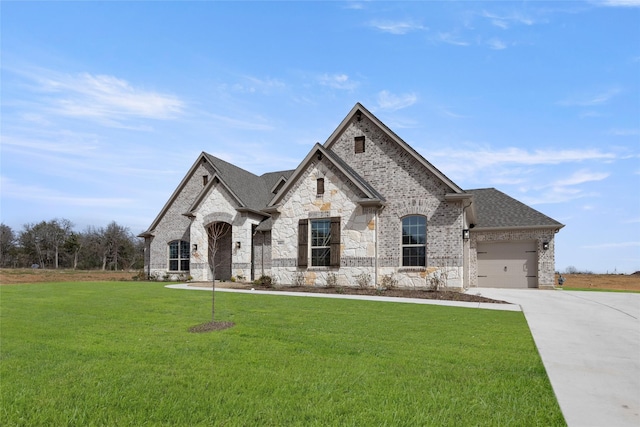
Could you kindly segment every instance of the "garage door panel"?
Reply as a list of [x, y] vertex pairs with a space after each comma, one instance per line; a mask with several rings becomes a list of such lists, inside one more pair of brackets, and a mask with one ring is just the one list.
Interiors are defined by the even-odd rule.
[[478, 286], [485, 287], [522, 288], [537, 287], [537, 256], [535, 242], [498, 242], [494, 243], [479, 243], [477, 248], [478, 270]]

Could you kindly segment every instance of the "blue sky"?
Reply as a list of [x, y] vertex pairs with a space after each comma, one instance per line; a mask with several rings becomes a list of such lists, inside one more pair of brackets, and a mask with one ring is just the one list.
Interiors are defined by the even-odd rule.
[[357, 101], [361, 103], [463, 189], [495, 187], [567, 225], [557, 236], [556, 268], [562, 272], [568, 266], [596, 272], [632, 272], [640, 269], [640, 0], [515, 2], [1, 2], [1, 221], [18, 231], [26, 223], [67, 217], [82, 231], [88, 225], [103, 226], [113, 220], [137, 233], [146, 229], [202, 150], [256, 173], [295, 168], [317, 141], [323, 143]]

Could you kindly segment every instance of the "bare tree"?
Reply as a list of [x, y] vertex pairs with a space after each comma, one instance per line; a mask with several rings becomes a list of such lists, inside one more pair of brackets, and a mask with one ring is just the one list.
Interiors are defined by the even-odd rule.
[[216, 270], [220, 266], [222, 255], [224, 255], [224, 248], [222, 248], [222, 242], [231, 229], [230, 224], [223, 222], [217, 222], [207, 227], [207, 233], [209, 242], [208, 261], [212, 276], [212, 284], [213, 290], [212, 295], [212, 314], [211, 321], [215, 323], [215, 292]]
[[12, 229], [7, 225], [1, 222], [0, 227], [0, 266], [5, 267], [9, 265], [15, 259], [17, 252], [16, 241], [16, 237]]

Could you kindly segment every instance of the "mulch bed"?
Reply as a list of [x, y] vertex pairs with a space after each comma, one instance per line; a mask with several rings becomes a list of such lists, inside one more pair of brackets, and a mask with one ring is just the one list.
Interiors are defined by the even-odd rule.
[[213, 331], [217, 331], [227, 329], [235, 326], [235, 322], [228, 322], [212, 321], [214, 322], [209, 322], [201, 324], [192, 327], [187, 331], [194, 333], [200, 333]]
[[[300, 287], [277, 287], [271, 288], [250, 284], [232, 283], [225, 282], [221, 283], [216, 283], [216, 287], [233, 289], [250, 290], [279, 291], [309, 293], [336, 294], [376, 296], [410, 298], [481, 303], [511, 304], [505, 301], [496, 300], [477, 295], [453, 291], [438, 291], [423, 289], [393, 289], [379, 290], [372, 288], [356, 288], [334, 287], [333, 288], [304, 286]], [[210, 283], [201, 282], [189, 284], [197, 287], [211, 286]]]

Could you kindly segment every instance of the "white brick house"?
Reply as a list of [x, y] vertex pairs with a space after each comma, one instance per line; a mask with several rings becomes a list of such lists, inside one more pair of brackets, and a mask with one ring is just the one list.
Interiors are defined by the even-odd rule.
[[197, 281], [210, 280], [208, 227], [217, 223], [230, 224], [230, 230], [221, 241], [215, 264], [217, 279], [252, 279], [268, 274], [284, 285], [303, 279], [307, 286], [324, 286], [330, 274], [340, 286], [355, 286], [366, 277], [370, 285], [380, 284], [385, 277], [394, 277], [403, 287], [426, 287], [434, 277], [444, 280], [449, 287], [464, 288], [479, 286], [524, 287], [550, 287], [554, 285], [554, 237], [562, 224], [492, 188], [465, 191], [438, 170], [360, 104], [356, 104], [323, 145], [316, 144], [296, 169], [257, 176], [204, 152], [198, 158], [146, 232], [140, 234], [146, 241], [145, 267], [149, 275], [188, 275]]

